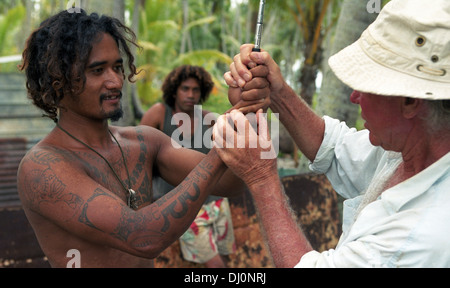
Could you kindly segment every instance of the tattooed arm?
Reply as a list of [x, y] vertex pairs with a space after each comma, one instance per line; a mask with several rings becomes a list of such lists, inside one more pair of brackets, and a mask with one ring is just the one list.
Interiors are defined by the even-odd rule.
[[[205, 154], [189, 149], [175, 149], [171, 143], [170, 138], [158, 130], [154, 133], [160, 133], [169, 140], [169, 144], [163, 145], [163, 149], [159, 151], [158, 155], [157, 168], [162, 178], [173, 186], [179, 185], [190, 171], [196, 167], [205, 156]], [[245, 191], [246, 187], [245, 183], [230, 170], [227, 168], [216, 184], [207, 187], [212, 195], [226, 197], [233, 197], [241, 195]], [[208, 154], [216, 155], [216, 151], [214, 147]], [[218, 160], [217, 164], [222, 163], [222, 161]]]
[[[105, 187], [104, 183], [87, 173], [85, 165], [77, 159], [75, 154], [48, 147], [36, 147], [24, 158], [18, 172], [18, 189], [24, 208], [46, 255], [59, 255], [57, 257], [66, 257], [61, 253], [88, 243], [92, 245], [89, 250], [108, 247], [120, 250], [136, 256], [151, 258], [155, 257], [183, 234], [195, 218], [202, 205], [209, 194], [208, 186], [214, 186], [222, 175], [226, 168], [215, 152], [203, 158], [178, 187], [154, 203], [135, 211], [126, 206], [125, 194], [117, 194]], [[56, 253], [54, 247], [61, 247]], [[104, 256], [104, 261], [108, 261], [108, 256]], [[160, 146], [153, 141], [153, 146]], [[105, 170], [104, 174], [112, 174]]]

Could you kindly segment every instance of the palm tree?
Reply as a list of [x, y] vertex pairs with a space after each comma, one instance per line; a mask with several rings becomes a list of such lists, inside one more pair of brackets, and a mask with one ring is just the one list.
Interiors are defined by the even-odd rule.
[[[217, 49], [220, 45], [220, 35], [216, 35], [211, 31], [216, 28], [218, 18], [208, 13], [208, 8], [211, 1], [197, 0], [195, 5], [189, 5], [189, 19], [185, 15], [186, 10], [180, 9], [180, 1], [165, 1], [147, 0], [140, 14], [139, 33], [140, 44], [143, 48], [142, 53], [138, 54], [139, 69], [144, 70], [139, 76], [139, 80], [137, 84], [139, 97], [144, 108], [148, 107], [161, 99], [161, 93], [160, 88], [165, 77], [172, 69], [179, 65], [186, 64], [203, 66], [212, 74], [218, 89], [212, 93], [222, 93], [222, 98], [226, 99], [226, 94], [221, 81], [225, 69], [217, 69], [222, 65], [228, 66], [231, 61], [230, 57]], [[182, 48], [182, 43], [188, 39], [188, 34], [192, 44], [186, 45]]]
[[[323, 45], [327, 35], [331, 30], [335, 23], [337, 18], [335, 11], [338, 10], [340, 1], [322, 0], [308, 0], [304, 1], [298, 0], [292, 1], [279, 1], [279, 5], [284, 9], [289, 12], [291, 16], [294, 20], [297, 28], [298, 33], [300, 33], [301, 39], [296, 40], [303, 55], [302, 56], [303, 59], [301, 67], [299, 80], [300, 86], [300, 95], [308, 104], [312, 105], [312, 100], [316, 90], [316, 79], [323, 57]], [[327, 15], [332, 15], [332, 17], [327, 17]]]

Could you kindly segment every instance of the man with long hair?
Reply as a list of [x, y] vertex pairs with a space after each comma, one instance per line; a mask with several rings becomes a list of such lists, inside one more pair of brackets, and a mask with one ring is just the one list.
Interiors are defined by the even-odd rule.
[[[207, 155], [188, 149], [175, 149], [171, 144], [171, 139], [158, 130], [147, 126], [131, 127], [110, 127], [108, 120], [118, 120], [122, 114], [121, 102], [123, 80], [131, 80], [137, 73], [129, 45], [136, 45], [136, 37], [132, 31], [114, 18], [94, 14], [62, 12], [46, 20], [30, 36], [23, 54], [22, 70], [26, 72], [28, 93], [34, 104], [56, 122], [56, 127], [43, 139], [29, 151], [22, 161], [18, 173], [18, 191], [26, 214], [35, 232], [42, 249], [53, 267], [65, 267], [70, 259], [66, 258], [68, 251], [79, 250], [81, 267], [153, 267], [153, 259], [183, 234], [187, 230], [211, 192], [226, 195], [231, 191], [239, 193], [243, 187], [242, 182], [228, 171], [213, 148]], [[152, 201], [152, 177], [154, 167], [170, 183], [176, 187], [156, 202]], [[124, 73], [126, 65], [131, 73], [126, 77]]]

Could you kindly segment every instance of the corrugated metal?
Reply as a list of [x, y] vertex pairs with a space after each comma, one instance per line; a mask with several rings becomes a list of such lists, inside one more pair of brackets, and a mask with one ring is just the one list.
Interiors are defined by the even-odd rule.
[[28, 150], [30, 144], [25, 138], [8, 138], [4, 139], [0, 139], [0, 267], [49, 267], [48, 262], [38, 243], [34, 233], [23, 211], [17, 191], [17, 171], [21, 160]]
[[19, 198], [17, 192], [17, 171], [21, 160], [26, 153], [27, 149], [27, 141], [23, 138], [11, 138], [7, 139], [0, 139], [0, 208], [5, 207], [19, 206], [20, 204]]
[[25, 78], [24, 74], [12, 73], [8, 74], [0, 73], [0, 138], [14, 138], [19, 137], [34, 141], [41, 139], [54, 127], [53, 121], [47, 118], [42, 117], [42, 111], [33, 105], [31, 101], [27, 96], [27, 92], [25, 86]]

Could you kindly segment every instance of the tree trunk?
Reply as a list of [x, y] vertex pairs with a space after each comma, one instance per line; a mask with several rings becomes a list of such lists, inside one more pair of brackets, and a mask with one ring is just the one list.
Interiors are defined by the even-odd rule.
[[[347, 86], [340, 81], [329, 68], [328, 63], [324, 64], [324, 76], [320, 94], [317, 100], [317, 104], [316, 111], [321, 115], [328, 115], [346, 122], [350, 126], [355, 126], [359, 113], [359, 107], [351, 103], [349, 99], [352, 89]], [[344, 0], [340, 16], [338, 21], [334, 38], [333, 44], [328, 52], [330, 56], [333, 55], [357, 40], [365, 29], [376, 19], [377, 14], [371, 14], [367, 12], [367, 2], [359, 0]]]
[[[182, 41], [181, 42], [180, 55], [186, 53], [186, 50], [188, 51], [192, 51], [192, 41], [190, 35], [190, 31], [186, 29], [183, 29]], [[189, 5], [188, 0], [183, 0], [182, 4], [183, 14], [183, 28], [187, 27], [189, 23]], [[189, 47], [186, 49], [186, 45]]]
[[[131, 89], [132, 84], [128, 82], [127, 77], [123, 84], [122, 91], [123, 96], [122, 97], [122, 101], [123, 117], [119, 120], [113, 123], [114, 125], [123, 126], [130, 126], [135, 124], [135, 117], [133, 109], [132, 98], [132, 87]], [[113, 5], [109, 5], [113, 8], [109, 15], [118, 19], [123, 23], [125, 23], [125, 5], [124, 0], [114, 0]], [[104, 1], [101, 1], [103, 4], [104, 6]]]
[[[322, 62], [323, 54], [323, 49], [319, 46], [317, 50], [313, 56], [313, 61], [305, 61], [301, 69], [300, 78], [301, 87], [300, 96], [311, 106], [314, 95], [316, 91], [316, 80], [319, 69], [320, 63]], [[311, 45], [307, 45], [305, 52], [305, 57], [307, 60], [311, 53], [312, 48]]]
[[324, 1], [316, 1], [308, 10], [306, 16], [307, 27], [303, 27], [309, 30], [308, 33], [303, 30], [305, 47], [304, 52], [304, 62], [301, 68], [301, 74], [299, 81], [301, 84], [300, 96], [311, 106], [312, 104], [312, 100], [316, 91], [316, 80], [319, 68], [322, 62], [323, 56], [323, 51], [322, 44], [324, 36], [322, 27], [324, 16], [330, 2], [326, 0]]
[[[136, 84], [135, 83], [129, 86], [131, 86], [131, 92], [132, 104], [134, 115], [133, 119], [139, 120], [142, 118], [145, 112], [142, 106], [138, 93]], [[133, 9], [132, 27], [131, 27], [138, 37], [139, 39], [138, 31], [139, 33], [139, 24], [140, 14], [139, 12], [141, 7], [144, 7], [144, 4], [145, 0], [141, 2], [141, 0], [135, 0], [134, 6]], [[130, 48], [136, 60], [136, 48], [133, 44]]]

